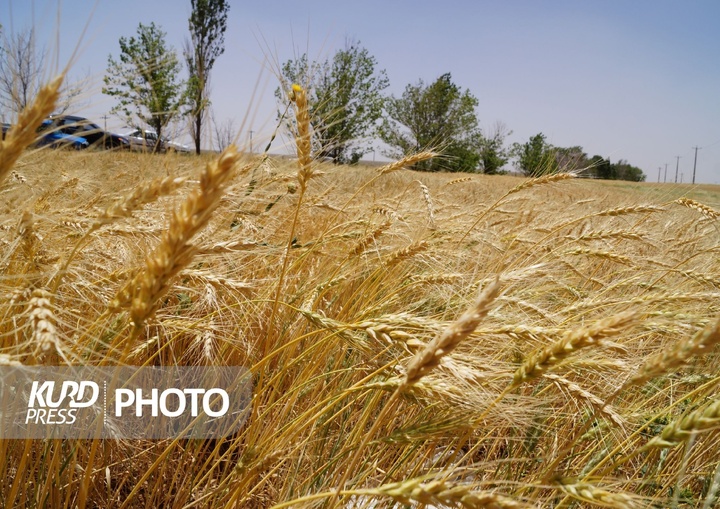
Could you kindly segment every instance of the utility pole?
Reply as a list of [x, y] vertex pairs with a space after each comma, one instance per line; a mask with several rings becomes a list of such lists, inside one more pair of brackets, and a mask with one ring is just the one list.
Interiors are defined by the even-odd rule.
[[658, 178], [657, 182], [660, 183], [661, 169], [663, 168], [659, 167], [658, 168]]
[[251, 154], [253, 154], [253, 135], [254, 131], [253, 130], [249, 130], [250, 151]]
[[679, 182], [678, 181], [679, 162], [679, 160], [681, 156], [676, 156], [676, 168], [675, 179], [675, 183]]
[[692, 183], [694, 186], [695, 182], [696, 171], [697, 157], [697, 151], [701, 148], [696, 146], [694, 147], [693, 147], [695, 151], [694, 161], [693, 172]]
[[668, 163], [665, 163], [664, 181], [665, 184], [667, 181], [667, 171]]
[[101, 117], [104, 121], [104, 125], [103, 140], [103, 147], [106, 148], [107, 146], [106, 138], [107, 132], [107, 120], [109, 117], [108, 115], [104, 115]]

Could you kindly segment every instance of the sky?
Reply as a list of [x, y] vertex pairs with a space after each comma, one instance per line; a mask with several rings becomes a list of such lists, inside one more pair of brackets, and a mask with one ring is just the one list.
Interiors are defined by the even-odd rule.
[[[346, 38], [358, 39], [386, 72], [391, 83], [386, 92], [399, 97], [408, 84], [429, 83], [450, 71], [453, 82], [479, 99], [477, 114], [484, 132], [489, 133], [499, 121], [512, 131], [506, 143], [523, 142], [541, 131], [554, 146], [582, 146], [589, 156], [597, 154], [615, 161], [622, 159], [643, 169], [649, 182], [663, 181], [674, 182], [677, 167], [678, 181], [689, 182], [692, 178], [695, 150], [697, 145], [696, 183], [720, 183], [720, 3], [716, 0], [607, 0], [585, 1], [537, 0], [473, 1], [469, 0], [255, 1], [230, 0], [225, 52], [212, 70], [212, 107], [217, 123], [235, 122], [240, 143], [249, 144], [251, 130], [254, 151], [263, 147], [276, 127], [276, 70], [282, 63], [306, 52], [311, 60], [325, 60], [344, 47]], [[154, 22], [167, 33], [167, 42], [180, 53], [189, 29], [190, 0], [0, 0], [0, 22], [8, 31], [36, 26], [39, 43], [48, 45], [52, 71], [70, 64], [69, 79], [92, 77], [76, 113], [90, 118], [102, 125], [115, 100], [100, 93], [109, 55], [119, 56], [119, 38], [136, 35], [138, 24]], [[274, 143], [271, 152], [284, 152], [281, 136]], [[111, 117], [107, 127], [117, 130], [123, 125]], [[366, 156], [382, 158], [379, 145], [377, 153]]]

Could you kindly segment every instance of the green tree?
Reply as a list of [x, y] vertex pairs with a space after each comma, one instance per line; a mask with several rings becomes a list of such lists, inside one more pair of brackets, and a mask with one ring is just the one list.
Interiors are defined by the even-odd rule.
[[390, 97], [386, 102], [387, 117], [384, 121], [380, 132], [382, 140], [391, 147], [386, 154], [392, 157], [401, 157], [423, 149], [434, 149], [444, 156], [420, 163], [416, 169], [431, 171], [475, 171], [478, 167], [480, 159], [480, 147], [482, 139], [475, 110], [479, 102], [468, 90], [463, 91], [452, 82], [451, 73], [440, 76], [433, 84], [427, 85], [421, 80], [416, 84], [407, 86], [401, 97]]
[[184, 54], [189, 74], [187, 95], [191, 124], [191, 135], [195, 144], [196, 153], [200, 154], [201, 148], [202, 130], [206, 116], [206, 112], [209, 105], [209, 84], [211, 71], [217, 58], [224, 53], [224, 36], [227, 26], [227, 16], [229, 8], [228, 0], [191, 0], [192, 11], [189, 20], [190, 40], [185, 41]]
[[526, 143], [522, 144], [517, 143], [513, 144], [512, 153], [516, 161], [517, 168], [523, 172], [526, 176], [535, 177], [550, 173], [555, 173], [558, 169], [558, 165], [556, 160], [555, 149], [547, 142], [544, 133], [539, 133], [531, 138]]
[[589, 159], [588, 164], [592, 173], [596, 178], [603, 179], [616, 179], [615, 168], [608, 158], [606, 159], [599, 155], [595, 155]]
[[506, 137], [512, 134], [502, 122], [496, 122], [492, 133], [488, 136], [483, 136], [480, 147], [480, 162], [482, 170], [485, 174], [497, 174], [503, 172], [502, 167], [509, 161], [509, 155], [508, 151], [504, 146], [504, 142]]
[[139, 23], [137, 37], [121, 37], [119, 41], [121, 52], [118, 61], [110, 55], [102, 93], [116, 97], [118, 102], [111, 112], [121, 115], [130, 126], [138, 119], [154, 129], [158, 136], [157, 151], [165, 127], [179, 114], [181, 107], [185, 104], [184, 83], [177, 79], [181, 67], [175, 51], [166, 45], [164, 32], [153, 23], [146, 25]]
[[617, 176], [616, 178], [621, 180], [625, 180], [639, 182], [645, 181], [646, 177], [641, 169], [628, 163], [628, 161], [624, 160], [619, 160], [618, 163], [614, 164], [614, 171]]
[[[310, 63], [306, 55], [286, 62], [281, 69], [284, 90], [288, 90], [294, 82], [307, 88], [311, 121], [317, 157], [329, 157], [336, 163], [355, 163], [370, 149], [367, 139], [375, 134], [377, 122], [382, 113], [383, 100], [382, 93], [389, 83], [384, 70], [376, 70], [377, 61], [358, 41], [348, 40], [344, 49], [337, 52], [331, 60]], [[284, 100], [285, 91], [278, 89], [275, 93], [279, 100]]]

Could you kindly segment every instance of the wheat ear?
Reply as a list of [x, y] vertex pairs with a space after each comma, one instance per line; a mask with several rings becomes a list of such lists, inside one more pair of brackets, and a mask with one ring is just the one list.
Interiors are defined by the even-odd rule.
[[54, 109], [59, 96], [59, 92], [64, 78], [62, 73], [40, 89], [32, 105], [24, 108], [16, 122], [9, 131], [5, 140], [0, 142], [0, 182], [2, 182], [17, 160], [24, 149], [34, 141], [37, 135], [36, 131], [42, 122]]
[[299, 166], [298, 179], [302, 195], [306, 189], [307, 183], [313, 175], [312, 169], [311, 146], [311, 137], [309, 111], [306, 92], [299, 84], [293, 84], [290, 94], [290, 99], [295, 103], [296, 109], [297, 133], [296, 140], [296, 144]]
[[429, 221], [429, 225], [431, 229], [436, 229], [435, 218], [435, 210], [434, 206], [429, 189], [424, 183], [418, 180], [423, 196], [428, 212]]
[[386, 266], [389, 267], [393, 266], [404, 260], [411, 258], [417, 254], [429, 249], [429, 243], [423, 239], [421, 241], [413, 243], [405, 248], [394, 253], [387, 259]]
[[32, 337], [37, 349], [43, 352], [47, 352], [53, 348], [58, 349], [58, 335], [55, 326], [55, 318], [50, 301], [50, 294], [41, 290], [34, 290], [29, 303], [29, 320], [31, 324], [32, 333]]
[[192, 191], [173, 216], [157, 247], [146, 258], [144, 269], [131, 280], [120, 290], [111, 304], [111, 309], [116, 309], [130, 304], [132, 321], [138, 328], [156, 310], [160, 299], [170, 288], [170, 280], [190, 263], [197, 249], [189, 242], [208, 222], [212, 213], [218, 206], [226, 184], [230, 178], [239, 159], [239, 155], [235, 147], [231, 145], [213, 162], [207, 165], [200, 179], [199, 187]]
[[716, 219], [720, 217], [720, 212], [708, 206], [691, 199], [685, 198], [680, 198], [674, 201], [681, 205], [699, 212], [705, 216], [712, 219]]
[[456, 184], [468, 182], [474, 179], [472, 178], [474, 177], [464, 177], [460, 178], [454, 179], [444, 184], [447, 186], [455, 185]]
[[660, 435], [653, 438], [643, 448], [666, 448], [673, 447], [688, 440], [693, 434], [711, 429], [716, 428], [720, 425], [720, 399], [704, 407], [696, 410], [664, 427]]
[[485, 287], [473, 305], [455, 322], [449, 326], [423, 349], [416, 354], [407, 367], [405, 380], [403, 385], [407, 386], [417, 382], [434, 368], [439, 365], [442, 358], [454, 350], [461, 341], [474, 331], [491, 309], [491, 305], [498, 295], [500, 290], [500, 281], [496, 280]]
[[621, 330], [634, 322], [636, 318], [636, 314], [632, 312], [625, 312], [601, 320], [588, 327], [573, 331], [566, 332], [560, 340], [530, 355], [516, 371], [508, 390], [512, 390], [525, 382], [538, 377], [579, 350], [587, 347], [599, 345], [603, 339], [619, 334]]
[[506, 196], [520, 191], [526, 189], [540, 185], [548, 184], [554, 182], [575, 178], [577, 176], [572, 173], [556, 173], [530, 179], [515, 187], [506, 193]]
[[637, 501], [627, 494], [610, 492], [588, 483], [584, 483], [570, 482], [570, 480], [561, 480], [559, 483], [561, 490], [571, 497], [577, 500], [588, 502], [595, 505], [620, 509], [632, 509], [639, 508]]
[[550, 373], [545, 373], [543, 376], [554, 381], [557, 385], [564, 387], [568, 392], [590, 404], [597, 413], [601, 414], [621, 428], [624, 428], [624, 422], [620, 415], [615, 412], [613, 408], [608, 405], [602, 400], [593, 394], [579, 386], [579, 385], [563, 377]]
[[358, 243], [349, 254], [348, 257], [351, 257], [363, 253], [370, 245], [376, 241], [378, 237], [384, 233], [392, 224], [388, 221], [378, 227], [360, 241]]
[[423, 161], [436, 157], [438, 154], [431, 151], [425, 151], [409, 155], [399, 160], [378, 168], [377, 172], [382, 175], [399, 170], [407, 166], [411, 167], [416, 164]]
[[688, 339], [678, 342], [672, 347], [650, 357], [637, 371], [634, 375], [630, 377], [615, 394], [632, 385], [638, 385], [680, 366], [685, 365], [692, 357], [710, 353], [715, 345], [720, 341], [720, 316], [714, 321]]
[[439, 504], [450, 507], [500, 509], [528, 509], [534, 506], [488, 491], [477, 491], [468, 486], [442, 481], [436, 481], [424, 482], [420, 479], [409, 479], [401, 482], [386, 484], [373, 489], [352, 490], [353, 494], [380, 497], [378, 496], [388, 497], [400, 503], [408, 506], [414, 503], [427, 504]]
[[156, 178], [150, 182], [144, 183], [137, 187], [128, 195], [118, 200], [107, 208], [95, 221], [93, 228], [109, 223], [120, 218], [132, 217], [132, 213], [147, 204], [154, 202], [160, 197], [169, 194], [184, 184], [187, 179], [174, 177]]

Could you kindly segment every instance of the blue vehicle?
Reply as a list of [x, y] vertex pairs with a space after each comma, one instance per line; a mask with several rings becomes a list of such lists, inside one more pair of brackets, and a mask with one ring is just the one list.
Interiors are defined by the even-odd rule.
[[35, 143], [35, 147], [48, 146], [52, 148], [72, 148], [78, 150], [89, 148], [89, 142], [84, 138], [64, 133], [55, 127], [52, 120], [46, 118], [38, 129], [39, 138]]
[[[89, 148], [89, 144], [85, 138], [75, 136], [66, 134], [53, 127], [53, 122], [49, 119], [45, 119], [37, 130], [39, 137], [33, 145], [37, 147], [48, 146], [52, 148], [72, 148], [77, 150]], [[2, 139], [4, 140], [8, 131], [10, 130], [12, 124], [3, 123], [1, 127], [2, 129]]]

